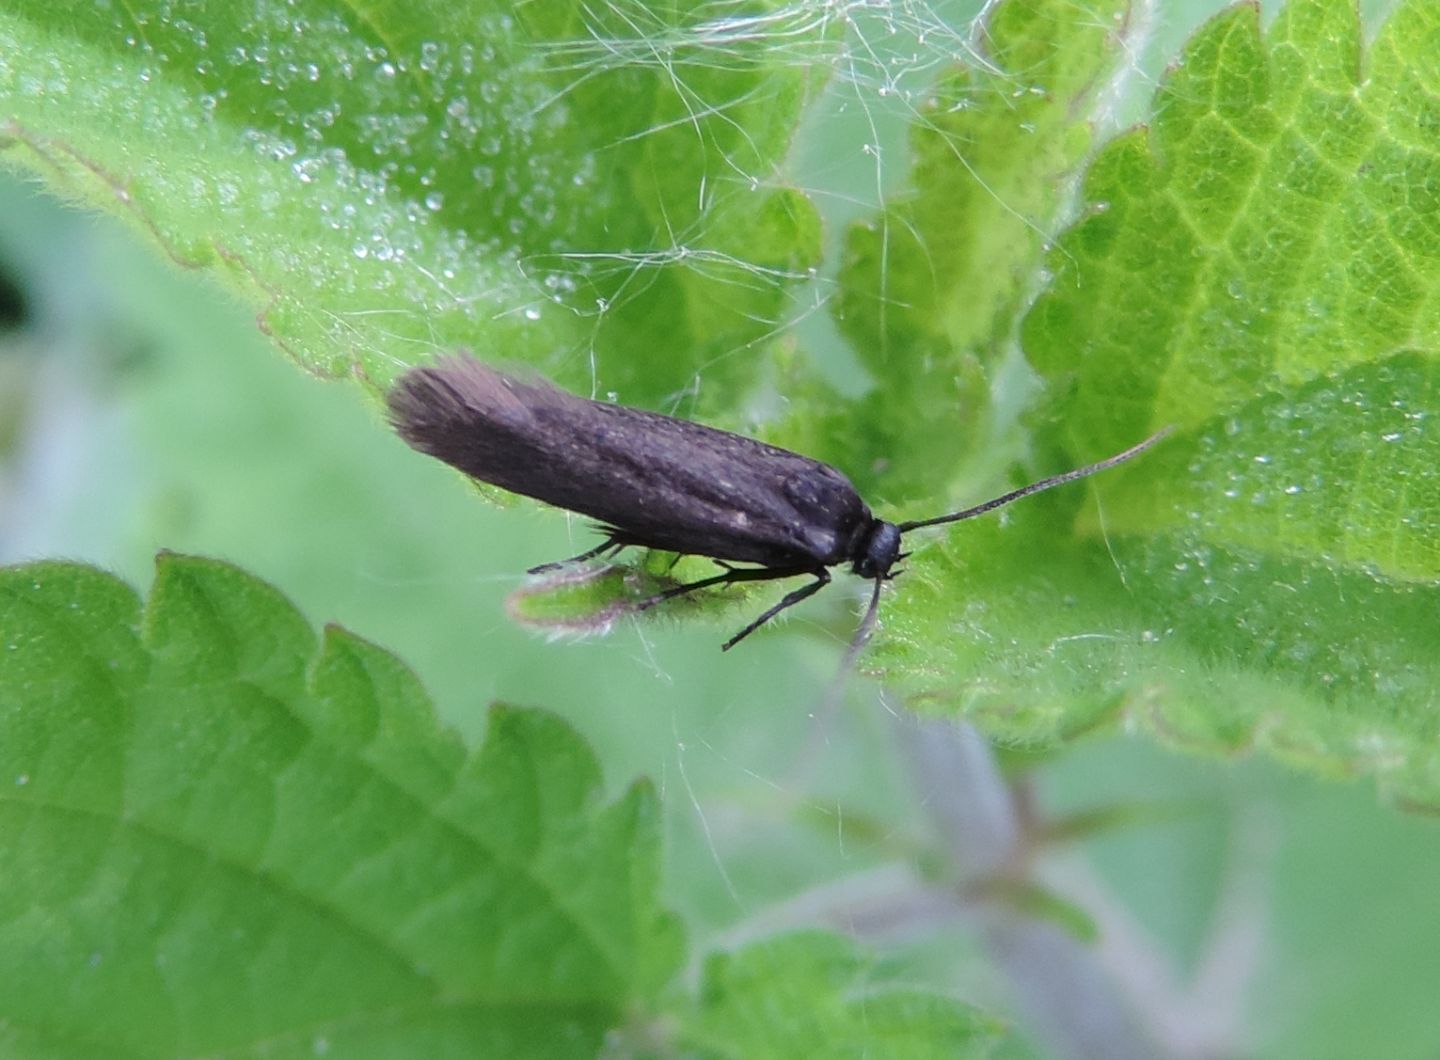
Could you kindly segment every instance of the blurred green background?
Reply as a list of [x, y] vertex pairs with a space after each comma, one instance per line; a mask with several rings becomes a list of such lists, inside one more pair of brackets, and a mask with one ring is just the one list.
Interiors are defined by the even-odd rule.
[[[855, 680], [838, 719], [814, 718], [853, 619], [840, 603], [815, 608], [728, 656], [717, 650], [730, 624], [625, 623], [607, 637], [550, 642], [509, 622], [502, 603], [529, 567], [588, 547], [585, 522], [526, 504], [501, 510], [483, 502], [446, 469], [405, 449], [356, 389], [308, 379], [265, 341], [251, 315], [205, 282], [172, 269], [124, 229], [69, 210], [13, 178], [0, 180], [0, 271], [20, 294], [17, 318], [0, 338], [0, 561], [64, 556], [101, 565], [144, 587], [159, 548], [224, 557], [278, 586], [317, 624], [334, 620], [392, 650], [417, 670], [445, 719], [476, 741], [490, 700], [548, 707], [570, 720], [596, 748], [615, 792], [640, 773], [654, 777], [668, 811], [667, 893], [703, 948], [807, 889], [885, 864], [898, 845], [927, 842], [919, 794], [893, 750], [877, 687]], [[1432, 1009], [1440, 968], [1440, 833], [1435, 822], [1380, 805], [1370, 786], [1296, 778], [1269, 764], [1182, 759], [1112, 732], [1034, 766], [1043, 807], [1056, 816], [1112, 805], [1155, 812], [1056, 854], [1043, 877], [1096, 918], [1124, 974], [1176, 995], [1175, 1010], [1245, 1030], [1219, 1036], [1261, 1055], [1291, 1057], [1440, 1057], [1440, 1018]], [[961, 924], [952, 937], [920, 947], [958, 990], [1003, 1006], [995, 976]], [[1149, 66], [1156, 73], [1211, 3], [1164, 5]], [[871, 169], [857, 161], [826, 168], [836, 187]], [[800, 340], [813, 348], [835, 340], [813, 316]], [[1216, 931], [1236, 926], [1241, 945], [1215, 953]], [[881, 130], [900, 154], [903, 130]], [[1159, 953], [1158, 975], [1138, 955]]]

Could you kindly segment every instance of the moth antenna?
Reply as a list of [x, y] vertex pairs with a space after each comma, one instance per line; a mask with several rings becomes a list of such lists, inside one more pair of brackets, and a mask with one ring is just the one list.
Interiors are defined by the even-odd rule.
[[1101, 472], [1136, 457], [1169, 435], [1174, 428], [1167, 427], [1127, 450], [1098, 462], [1042, 479], [973, 507], [935, 518], [898, 523], [898, 530], [903, 534], [915, 529], [956, 522], [972, 518], [1009, 504], [1021, 498]]
[[861, 651], [870, 637], [876, 624], [882, 588], [886, 579], [876, 578], [871, 600], [864, 616], [850, 644], [842, 661], [841, 671], [842, 675], [848, 672], [854, 665]]
[[882, 588], [886, 579], [876, 577], [870, 603], [860, 624], [850, 642], [838, 668], [827, 689], [817, 713], [817, 717], [828, 717], [837, 705], [860, 654], [875, 628]]

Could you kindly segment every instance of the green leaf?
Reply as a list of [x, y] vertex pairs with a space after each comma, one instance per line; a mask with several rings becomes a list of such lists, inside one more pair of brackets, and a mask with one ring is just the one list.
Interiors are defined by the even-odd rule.
[[999, 1026], [950, 999], [895, 982], [849, 943], [832, 935], [796, 934], [753, 944], [735, 953], [716, 955], [707, 963], [698, 1011], [682, 1022], [681, 1039], [705, 1057], [765, 1058], [882, 1056], [911, 1057], [984, 1057], [1000, 1039]]
[[10, 163], [44, 175], [51, 187], [132, 220], [179, 263], [212, 270], [256, 305], [262, 326], [307, 369], [334, 376], [353, 374], [380, 384], [437, 348], [472, 345], [485, 357], [534, 360], [578, 389], [603, 384], [636, 404], [652, 403], [691, 384], [700, 364], [716, 387], [745, 376], [752, 350], [774, 329], [791, 285], [806, 278], [820, 247], [818, 222], [809, 201], [775, 176], [828, 45], [827, 22], [767, 0], [747, 4], [750, 22], [707, 21], [706, 10], [668, 3], [405, 3], [176, 6], [154, 0], [99, 5], [88, 0], [21, 0], [0, 11], [0, 146]]
[[28, 1055], [424, 1055], [589, 1056], [630, 1008], [651, 1001], [677, 968], [682, 946], [678, 925], [657, 904], [659, 817], [653, 793], [643, 784], [604, 805], [595, 758], [570, 729], [546, 713], [496, 707], [483, 748], [471, 752], [437, 724], [416, 679], [390, 655], [334, 627], [321, 638], [271, 588], [219, 562], [164, 555], [148, 603], [108, 575], [77, 565], [43, 563], [0, 571], [0, 772], [9, 795], [0, 803], [0, 845], [8, 879], [0, 899], [0, 1014], [14, 1051]]
[[42, 563], [0, 570], [0, 772], [10, 793], [0, 804], [0, 851], [8, 870], [0, 907], [0, 1039], [21, 1055], [438, 1056], [595, 1056], [604, 1043], [678, 1036], [713, 1056], [787, 1056], [804, 1043], [829, 1042], [844, 1056], [860, 1045], [892, 1055], [972, 1055], [997, 1034], [993, 1025], [954, 1001], [905, 986], [843, 939], [817, 933], [761, 943], [713, 961], [697, 1002], [668, 987], [683, 957], [680, 928], [657, 904], [659, 805], [645, 784], [604, 805], [595, 758], [570, 729], [545, 712], [493, 707], [484, 746], [471, 753], [437, 724], [416, 678], [390, 655], [332, 626], [321, 639], [272, 588], [221, 562], [164, 555], [148, 603], [111, 576], [78, 564]]
[[1044, 743], [1118, 715], [1181, 745], [1226, 750], [1260, 749], [1320, 771], [1374, 774], [1402, 798], [1440, 803], [1440, 752], [1435, 747], [1440, 627], [1440, 439], [1435, 378], [1440, 341], [1440, 15], [1430, 3], [1401, 3], [1367, 53], [1353, 6], [1341, 0], [1293, 0], [1264, 34], [1255, 7], [1240, 4], [1203, 27], [1158, 92], [1155, 124], [1108, 144], [1087, 177], [1085, 215], [1051, 256], [1055, 281], [1025, 322], [1025, 348], [1052, 387], [1044, 471], [1109, 454], [1170, 423], [1179, 431], [1146, 457], [1089, 484], [1102, 503], [1081, 505], [1077, 490], [1024, 503], [1002, 525], [968, 526], [918, 557], [888, 613], [883, 667], [913, 690], [976, 710], [1001, 737]]
[[1019, 314], [1032, 295], [1047, 240], [1054, 232], [1074, 178], [1092, 143], [1090, 116], [1100, 91], [1124, 55], [1121, 45], [1129, 12], [1129, 0], [1008, 0], [992, 7], [979, 38], [988, 66], [955, 65], [942, 76], [912, 120], [913, 189], [890, 200], [877, 218], [852, 226], [847, 235], [837, 316], [876, 384], [862, 404], [868, 430], [850, 464], [864, 493], [879, 491], [892, 502], [936, 496], [963, 474], [958, 454], [975, 451], [992, 433], [988, 372], [1011, 347]]

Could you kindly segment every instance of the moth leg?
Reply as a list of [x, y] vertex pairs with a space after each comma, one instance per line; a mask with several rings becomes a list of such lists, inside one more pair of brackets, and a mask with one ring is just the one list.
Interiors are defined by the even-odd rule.
[[799, 603], [812, 595], [831, 581], [831, 576], [827, 568], [821, 567], [814, 570], [815, 581], [792, 591], [733, 636], [722, 645], [722, 651], [728, 651], [751, 633], [786, 609]]
[[722, 646], [722, 650], [727, 650], [785, 609], [802, 601], [831, 581], [830, 571], [823, 567], [788, 567], [784, 568], [729, 568], [724, 573], [673, 588], [639, 602], [635, 607], [636, 612], [646, 610], [664, 601], [701, 589], [740, 582], [773, 580], [808, 574], [814, 577], [815, 581], [789, 593]]
[[796, 568], [792, 567], [782, 568], [763, 567], [759, 568], [727, 568], [724, 573], [674, 587], [640, 601], [634, 605], [634, 611], [644, 611], [665, 601], [702, 589], [732, 583], [781, 579], [814, 572], [811, 568], [805, 567]]
[[558, 569], [595, 558], [611, 550], [618, 551], [626, 546], [626, 542], [619, 540], [616, 535], [611, 535], [598, 546], [578, 555], [565, 560], [540, 565], [529, 569], [527, 574], [538, 574]]

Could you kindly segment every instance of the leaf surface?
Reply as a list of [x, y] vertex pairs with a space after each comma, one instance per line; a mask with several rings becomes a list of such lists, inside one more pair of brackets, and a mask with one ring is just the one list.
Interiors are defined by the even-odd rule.
[[1440, 760], [1431, 737], [1436, 716], [1440, 494], [1435, 358], [1440, 349], [1440, 228], [1433, 189], [1440, 186], [1439, 20], [1431, 4], [1402, 3], [1367, 48], [1352, 6], [1333, 0], [1293, 0], [1266, 32], [1250, 5], [1233, 7], [1199, 31], [1155, 99], [1155, 123], [1106, 145], [1085, 181], [1085, 214], [1052, 254], [1053, 283], [1025, 321], [1024, 348], [1051, 385], [1044, 446], [1036, 466], [1048, 470], [1105, 456], [1168, 424], [1178, 432], [1142, 459], [1063, 496], [1038, 498], [994, 525], [965, 527], [915, 559], [910, 583], [888, 610], [889, 637], [877, 660], [915, 692], [967, 706], [1006, 739], [1047, 741], [1116, 715], [1185, 746], [1230, 750], [1258, 747], [1321, 771], [1376, 774], [1398, 796], [1434, 805], [1440, 798]]
[[657, 905], [659, 807], [644, 783], [607, 804], [593, 755], [565, 725], [541, 711], [494, 708], [484, 746], [471, 752], [437, 724], [417, 680], [392, 656], [335, 627], [320, 638], [273, 589], [223, 563], [167, 555], [146, 603], [109, 575], [73, 564], [41, 563], [0, 572], [0, 771], [9, 793], [0, 802], [0, 840], [10, 880], [0, 901], [0, 1011], [23, 1051], [57, 1055], [308, 1055], [327, 1049], [354, 1056], [447, 1055], [590, 1056], [628, 1008], [651, 1000], [674, 972], [683, 946], [678, 924]]
[[307, 369], [330, 376], [360, 375], [381, 386], [401, 367], [461, 345], [492, 359], [530, 361], [586, 393], [600, 380], [634, 404], [654, 403], [690, 385], [700, 365], [722, 394], [769, 332], [818, 252], [819, 228], [811, 204], [776, 175], [802, 106], [822, 81], [830, 28], [779, 4], [753, 3], [753, 33], [668, 3], [514, 5], [500, 1], [338, 4], [315, 0], [233, 5], [25, 0], [0, 11], [0, 147], [12, 163], [42, 173], [54, 188], [133, 221], [179, 263], [211, 270], [255, 305], [263, 327]]

